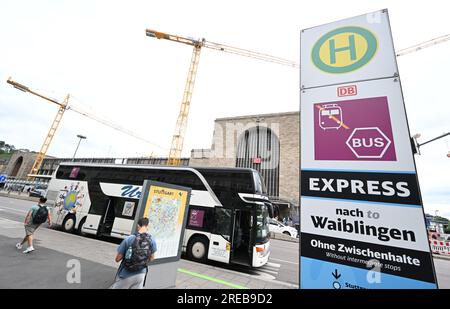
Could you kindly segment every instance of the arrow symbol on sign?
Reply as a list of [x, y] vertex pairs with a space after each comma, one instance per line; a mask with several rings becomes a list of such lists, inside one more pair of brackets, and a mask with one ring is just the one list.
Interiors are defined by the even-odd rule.
[[339, 274], [337, 269], [336, 268], [334, 273], [332, 273], [333, 276], [336, 280], [340, 278], [341, 276], [341, 274]]

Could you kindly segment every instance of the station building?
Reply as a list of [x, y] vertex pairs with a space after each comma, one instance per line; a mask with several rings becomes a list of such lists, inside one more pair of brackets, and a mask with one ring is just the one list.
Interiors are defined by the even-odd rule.
[[[233, 167], [252, 168], [257, 170], [261, 173], [271, 200], [278, 205], [281, 217], [299, 218], [299, 210], [299, 112], [280, 113], [244, 116], [215, 119], [211, 148], [205, 149], [192, 149], [190, 158], [184, 158], [180, 161], [182, 166], [201, 167]], [[19, 151], [14, 154], [4, 168], [9, 179], [26, 179], [37, 155], [35, 152], [23, 152]], [[167, 158], [74, 158], [75, 162], [106, 164], [122, 164], [167, 165]], [[46, 182], [57, 168], [61, 162], [71, 162], [73, 158], [57, 158], [46, 156], [37, 175], [42, 175], [41, 180]]]
[[264, 179], [270, 199], [279, 206], [281, 218], [286, 217], [299, 218], [299, 153], [300, 149], [299, 142], [299, 111], [282, 113], [244, 116], [216, 119], [215, 123], [211, 148], [205, 149], [192, 149], [189, 166], [220, 167], [237, 167], [252, 168], [258, 170]]

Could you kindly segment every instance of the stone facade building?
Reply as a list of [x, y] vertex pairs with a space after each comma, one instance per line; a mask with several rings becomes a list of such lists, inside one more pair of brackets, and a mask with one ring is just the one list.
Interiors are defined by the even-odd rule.
[[[298, 219], [299, 189], [299, 112], [282, 113], [242, 116], [216, 119], [215, 124], [211, 149], [192, 149], [190, 158], [181, 159], [181, 165], [195, 167], [239, 167], [252, 168], [258, 170], [264, 179], [270, 199], [278, 204], [283, 217], [290, 216]], [[19, 152], [12, 156], [4, 172], [11, 178], [25, 179], [30, 171], [37, 154], [33, 152]], [[76, 158], [75, 162], [119, 164], [167, 165], [167, 158]], [[38, 174], [43, 175], [42, 179], [47, 181], [61, 162], [70, 162], [71, 158], [64, 159], [45, 157]]]
[[38, 154], [34, 152], [16, 151], [11, 157], [4, 171], [5, 174], [10, 178], [22, 179], [26, 179], [35, 161]]
[[271, 114], [255, 115], [216, 119], [214, 129], [212, 145], [210, 149], [192, 149], [189, 165], [193, 166], [224, 167], [248, 167], [256, 169], [262, 174], [271, 199], [277, 202], [284, 214], [294, 216], [298, 215], [299, 193], [299, 112], [293, 112]]

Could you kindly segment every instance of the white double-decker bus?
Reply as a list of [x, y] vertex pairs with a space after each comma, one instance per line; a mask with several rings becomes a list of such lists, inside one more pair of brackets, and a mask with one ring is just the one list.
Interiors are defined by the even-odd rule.
[[259, 267], [267, 263], [270, 253], [269, 230], [269, 218], [273, 213], [273, 207], [267, 196], [261, 176], [256, 170], [236, 168], [201, 168], [125, 165], [92, 164], [78, 163], [62, 163], [54, 174], [49, 184], [47, 194], [47, 203], [52, 213], [52, 223], [67, 232], [124, 238], [132, 233], [132, 228], [144, 180], [151, 180], [192, 188], [187, 224], [182, 248], [189, 258], [199, 261], [212, 260], [222, 262]]

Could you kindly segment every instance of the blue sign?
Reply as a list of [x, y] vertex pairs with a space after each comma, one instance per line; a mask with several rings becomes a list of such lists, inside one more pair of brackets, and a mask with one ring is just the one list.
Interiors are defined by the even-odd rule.
[[5, 183], [7, 179], [7, 175], [0, 175], [0, 183]]

